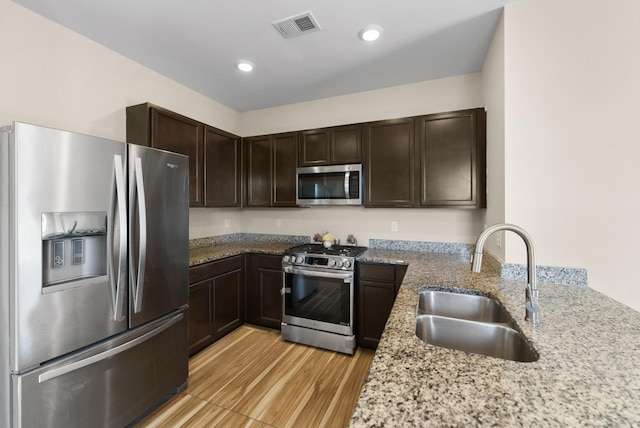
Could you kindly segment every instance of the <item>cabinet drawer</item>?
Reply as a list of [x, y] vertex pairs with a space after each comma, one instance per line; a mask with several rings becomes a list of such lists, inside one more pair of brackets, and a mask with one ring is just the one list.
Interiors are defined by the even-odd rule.
[[244, 268], [244, 255], [238, 255], [210, 262], [200, 265], [194, 266], [189, 269], [189, 285], [194, 284], [217, 275], [218, 273], [231, 271], [236, 269], [240, 269]]
[[195, 266], [189, 268], [189, 285], [194, 284], [202, 281], [212, 276], [213, 276], [214, 266], [214, 262], [210, 262]]
[[359, 275], [361, 279], [386, 282], [395, 282], [395, 265], [384, 264], [366, 263], [359, 263]]

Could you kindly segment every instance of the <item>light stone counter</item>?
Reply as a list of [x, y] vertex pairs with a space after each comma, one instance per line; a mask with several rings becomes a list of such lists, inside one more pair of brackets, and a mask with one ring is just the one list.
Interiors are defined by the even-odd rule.
[[213, 245], [189, 249], [189, 267], [245, 253], [257, 253], [278, 255], [282, 255], [286, 249], [297, 244], [289, 242], [274, 242], [252, 241], [242, 241], [238, 242], [218, 243]]
[[286, 249], [304, 243], [310, 242], [310, 238], [306, 236], [288, 235], [250, 234], [232, 234], [213, 237], [192, 239], [189, 243], [189, 267], [245, 253], [257, 253], [277, 255], [282, 255]]
[[[402, 263], [409, 266], [351, 421], [353, 427], [536, 426], [640, 426], [640, 313], [629, 308], [587, 287], [547, 284], [539, 284], [542, 325], [534, 328], [524, 322], [524, 282], [501, 280], [496, 270], [490, 267], [486, 256], [482, 273], [471, 274], [469, 255], [408, 251], [370, 250], [361, 257], [360, 261]], [[429, 285], [477, 290], [500, 301], [511, 314], [540, 356], [537, 362], [523, 363], [470, 354], [426, 344], [414, 335], [416, 310], [419, 288]]]

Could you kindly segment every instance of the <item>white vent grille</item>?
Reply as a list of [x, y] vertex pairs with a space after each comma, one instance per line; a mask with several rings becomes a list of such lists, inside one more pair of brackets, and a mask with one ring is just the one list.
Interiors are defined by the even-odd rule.
[[291, 17], [273, 22], [274, 27], [281, 33], [284, 38], [290, 38], [299, 36], [311, 32], [319, 30], [320, 27], [316, 20], [310, 12], [306, 12], [301, 14]]

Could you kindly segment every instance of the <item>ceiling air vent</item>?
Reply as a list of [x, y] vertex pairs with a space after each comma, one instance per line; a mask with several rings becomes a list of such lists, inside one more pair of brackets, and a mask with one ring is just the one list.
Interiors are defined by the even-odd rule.
[[301, 14], [291, 17], [273, 22], [274, 27], [282, 34], [284, 38], [290, 38], [298, 36], [321, 29], [316, 20], [310, 12], [306, 12]]

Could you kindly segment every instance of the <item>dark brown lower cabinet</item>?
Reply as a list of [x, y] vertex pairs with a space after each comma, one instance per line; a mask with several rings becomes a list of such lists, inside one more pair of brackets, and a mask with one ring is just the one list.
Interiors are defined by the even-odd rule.
[[282, 308], [282, 297], [281, 293], [282, 283], [282, 256], [278, 255], [258, 254], [249, 254], [247, 261], [247, 271], [248, 273], [246, 286], [247, 294], [246, 306], [247, 310], [247, 322], [253, 324], [281, 330]]
[[357, 339], [359, 346], [372, 349], [376, 348], [384, 329], [406, 270], [407, 265], [395, 265], [375, 263], [358, 263], [357, 313]]
[[[246, 322], [256, 325], [280, 330], [281, 326], [282, 310], [282, 278], [281, 255], [259, 254], [251, 253], [244, 255], [239, 255], [192, 267], [189, 271], [189, 352], [191, 356], [200, 351]], [[357, 317], [356, 332], [358, 345], [366, 348], [375, 349], [382, 334], [407, 268], [407, 265], [399, 265], [359, 262], [357, 271], [356, 308]]]
[[193, 267], [189, 271], [190, 280], [189, 297], [189, 354], [192, 355], [198, 352], [244, 323], [245, 319], [245, 255], [239, 255]]

